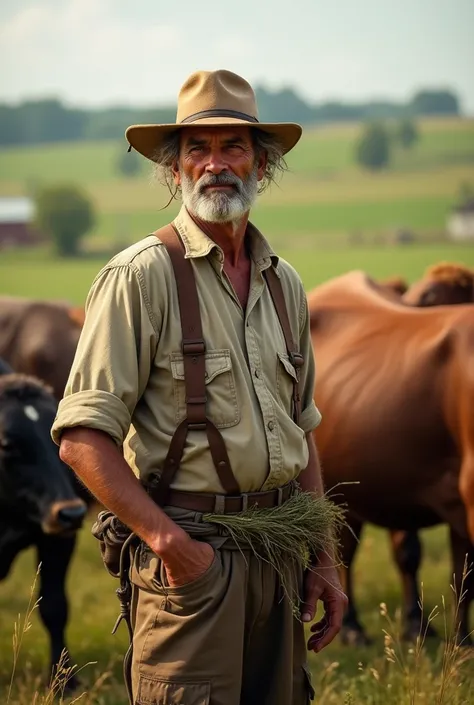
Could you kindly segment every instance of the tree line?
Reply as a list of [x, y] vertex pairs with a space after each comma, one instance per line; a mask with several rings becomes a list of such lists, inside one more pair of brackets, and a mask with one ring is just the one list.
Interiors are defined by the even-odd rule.
[[[176, 111], [174, 106], [140, 109], [129, 107], [114, 107], [99, 109], [84, 109], [67, 107], [58, 98], [33, 101], [29, 100], [16, 105], [0, 104], [0, 145], [30, 145], [55, 142], [123, 138], [126, 127], [131, 124], [174, 122]], [[301, 98], [293, 88], [287, 88], [272, 92], [261, 87], [256, 90], [261, 121], [294, 121], [305, 125], [339, 121], [358, 121], [411, 118], [433, 115], [459, 115], [461, 111], [458, 96], [450, 90], [420, 90], [406, 102], [376, 101], [361, 103], [329, 102], [313, 105]]]

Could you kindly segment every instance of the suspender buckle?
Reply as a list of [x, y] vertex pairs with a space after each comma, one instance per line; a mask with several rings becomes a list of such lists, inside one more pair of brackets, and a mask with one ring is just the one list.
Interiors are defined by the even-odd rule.
[[289, 358], [291, 363], [296, 369], [301, 368], [304, 364], [304, 359], [302, 355], [298, 352], [293, 352], [289, 353]]
[[200, 338], [201, 339], [187, 339], [182, 341], [182, 349], [183, 355], [188, 355], [193, 356], [200, 355], [204, 355], [206, 348], [204, 339]]

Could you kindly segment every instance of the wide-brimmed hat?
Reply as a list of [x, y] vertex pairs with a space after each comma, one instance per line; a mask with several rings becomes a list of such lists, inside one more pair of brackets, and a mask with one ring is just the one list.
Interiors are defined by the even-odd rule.
[[302, 133], [302, 127], [295, 123], [259, 123], [255, 93], [249, 83], [241, 77], [227, 70], [199, 71], [194, 73], [186, 80], [179, 93], [178, 99], [176, 124], [155, 124], [133, 125], [127, 128], [125, 135], [130, 145], [137, 151], [149, 159], [154, 160], [156, 154], [166, 137], [178, 129], [191, 126], [199, 126], [226, 127], [240, 125], [256, 127], [273, 135], [280, 143], [285, 154], [296, 145]]

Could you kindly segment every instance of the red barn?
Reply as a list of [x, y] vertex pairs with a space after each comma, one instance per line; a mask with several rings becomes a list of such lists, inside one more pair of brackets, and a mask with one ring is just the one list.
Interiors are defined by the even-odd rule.
[[34, 202], [29, 197], [10, 197], [0, 196], [0, 249], [35, 245], [45, 240], [44, 237], [32, 224], [35, 212]]

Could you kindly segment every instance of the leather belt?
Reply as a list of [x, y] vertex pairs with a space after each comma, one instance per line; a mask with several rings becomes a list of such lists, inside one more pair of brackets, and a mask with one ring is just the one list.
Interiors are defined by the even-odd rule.
[[[244, 493], [235, 496], [218, 494], [197, 493], [170, 489], [165, 505], [199, 512], [224, 514], [239, 513], [250, 507], [271, 508], [278, 506], [285, 502], [293, 495], [296, 484], [292, 481], [281, 487], [267, 491]], [[153, 487], [147, 489], [149, 496], [156, 501]]]

